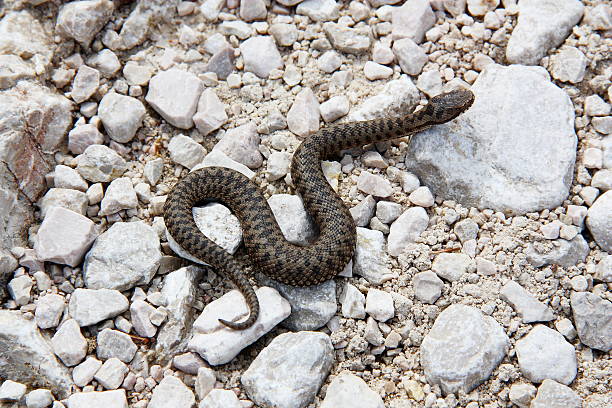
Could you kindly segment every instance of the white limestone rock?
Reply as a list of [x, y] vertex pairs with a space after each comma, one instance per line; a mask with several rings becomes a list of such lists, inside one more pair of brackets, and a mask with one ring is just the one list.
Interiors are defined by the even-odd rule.
[[607, 352], [612, 349], [612, 302], [601, 298], [595, 294], [587, 292], [573, 292], [571, 295], [571, 305], [577, 332], [582, 343], [592, 348]]
[[127, 177], [121, 177], [112, 181], [107, 188], [101, 203], [98, 215], [103, 216], [114, 214], [125, 209], [133, 209], [138, 207], [138, 199], [132, 183], [131, 179]]
[[305, 1], [300, 1], [296, 8], [297, 14], [306, 15], [314, 21], [329, 21], [336, 20], [339, 16], [340, 5], [334, 0], [303, 0]]
[[342, 306], [342, 315], [347, 318], [364, 319], [366, 315], [365, 312], [365, 296], [354, 286], [347, 282], [346, 282], [342, 293], [340, 297], [340, 302]]
[[588, 242], [579, 234], [570, 241], [562, 239], [551, 241], [552, 249], [540, 253], [533, 244], [529, 244], [525, 252], [528, 260], [533, 266], [538, 267], [545, 265], [555, 264], [566, 267], [569, 267], [585, 261], [589, 251]]
[[262, 350], [249, 367], [242, 375], [241, 381], [250, 399], [258, 405], [282, 408], [304, 408], [313, 401], [322, 384], [329, 373], [333, 360], [333, 348], [329, 336], [319, 332], [304, 332], [280, 334], [266, 347]]
[[366, 298], [365, 312], [380, 322], [384, 322], [394, 317], [395, 313], [395, 308], [391, 294], [385, 291], [371, 288], [368, 291]]
[[414, 76], [419, 75], [423, 67], [428, 60], [427, 56], [424, 50], [420, 47], [410, 38], [405, 38], [394, 41], [393, 51], [403, 72]]
[[518, 22], [511, 35], [506, 48], [506, 57], [511, 64], [536, 65], [546, 54], [548, 50], [561, 44], [571, 32], [573, 27], [579, 22], [583, 14], [584, 6], [579, 0], [531, 0], [519, 2], [519, 13]]
[[430, 271], [427, 271], [418, 273], [414, 276], [412, 281], [416, 298], [424, 303], [433, 304], [441, 296], [441, 292], [444, 285], [443, 281], [434, 273]]
[[141, 284], [146, 284], [152, 279], [156, 272], [162, 257], [159, 238], [154, 229], [143, 222], [119, 222], [114, 224], [105, 232], [99, 236], [92, 248], [86, 256], [83, 268], [83, 276], [86, 286], [91, 289], [99, 289], [104, 288], [109, 289], [126, 290]]
[[94, 144], [87, 147], [78, 158], [77, 170], [82, 177], [87, 180], [94, 183], [101, 182], [109, 182], [120, 176], [126, 171], [127, 167], [126, 161], [113, 150], [106, 146], [98, 144]]
[[244, 62], [244, 67], [245, 71], [254, 73], [261, 78], [268, 78], [272, 69], [283, 69], [283, 61], [274, 41], [271, 36], [256, 36], [245, 41], [239, 46]]
[[390, 182], [386, 179], [379, 175], [371, 173], [367, 171], [362, 171], [359, 176], [357, 183], [357, 188], [367, 194], [378, 197], [384, 198], [389, 197], [392, 193], [392, 187]]
[[98, 391], [72, 394], [68, 399], [67, 403], [69, 408], [128, 408], [128, 404], [125, 389], [120, 390], [104, 391]]
[[51, 340], [54, 352], [62, 361], [66, 366], [71, 367], [80, 363], [85, 357], [87, 353], [87, 341], [82, 334], [78, 323], [74, 319], [70, 319], [62, 323]]
[[545, 379], [537, 390], [537, 394], [531, 403], [530, 408], [582, 408], [582, 400], [576, 392], [570, 388], [551, 379]]
[[440, 253], [434, 258], [431, 269], [440, 277], [451, 282], [454, 282], [460, 279], [462, 275], [466, 273], [471, 262], [471, 259], [468, 255], [459, 253]]
[[61, 318], [66, 307], [65, 297], [57, 294], [47, 294], [47, 295], [40, 297], [36, 305], [35, 317], [38, 327], [42, 329], [47, 329], [55, 327], [59, 324]]
[[316, 227], [313, 221], [306, 211], [301, 198], [297, 195], [283, 194], [274, 194], [268, 199], [268, 203], [281, 230], [285, 238], [290, 242], [299, 245], [307, 245], [315, 237], [316, 231]]
[[321, 408], [354, 408], [356, 400], [361, 408], [384, 408], [384, 404], [382, 399], [378, 393], [369, 388], [364, 380], [348, 371], [343, 371], [333, 379], [327, 389], [325, 398], [321, 404]]
[[193, 125], [193, 117], [196, 112], [200, 96], [204, 87], [201, 80], [192, 73], [176, 68], [172, 68], [166, 71], [163, 71], [155, 75], [149, 82], [148, 92], [145, 99], [164, 119], [174, 126], [183, 129], [190, 129]]
[[510, 346], [509, 340], [503, 329], [492, 317], [484, 315], [479, 309], [459, 304], [453, 304], [445, 309], [436, 319], [431, 330], [424, 338], [420, 347], [422, 364], [429, 384], [438, 384], [444, 393], [452, 393], [462, 390], [467, 393], [489, 378], [493, 371], [505, 356]]
[[225, 106], [218, 97], [212, 88], [206, 88], [201, 95], [198, 104], [197, 112], [193, 118], [194, 123], [199, 132], [205, 136], [218, 129], [227, 122], [228, 118], [227, 114], [225, 110]]
[[573, 381], [577, 373], [577, 362], [574, 347], [564, 339], [560, 333], [543, 325], [537, 325], [524, 337], [517, 341], [515, 347], [520, 369], [524, 376], [533, 382], [539, 383], [546, 379], [552, 379], [561, 383], [568, 385]]
[[412, 207], [408, 209], [391, 224], [388, 240], [387, 252], [392, 256], [399, 256], [410, 243], [414, 243], [419, 236], [424, 232], [428, 225], [429, 221], [429, 217], [424, 209], [420, 207]]
[[29, 408], [44, 408], [49, 407], [53, 403], [54, 399], [53, 395], [50, 390], [46, 389], [36, 389], [26, 394], [26, 406]]
[[129, 307], [129, 303], [126, 297], [116, 290], [102, 289], [89, 289], [77, 288], [72, 294], [70, 299], [68, 308], [70, 316], [82, 327], [93, 325], [102, 321], [116, 316], [126, 311]]
[[36, 243], [34, 247], [38, 259], [42, 261], [49, 261], [57, 263], [69, 265], [74, 267], [80, 264], [85, 254], [98, 235], [98, 231], [94, 223], [86, 217], [77, 213], [61, 207], [51, 207], [45, 217], [38, 232]]
[[117, 358], [125, 363], [130, 363], [136, 354], [137, 348], [128, 334], [108, 328], [106, 328], [98, 333], [97, 340], [97, 345], [96, 349], [97, 357], [102, 360], [106, 360], [112, 358]]
[[54, 172], [54, 187], [57, 188], [68, 189], [72, 189], [80, 191], [86, 191], [88, 188], [88, 184], [75, 169], [64, 165], [56, 165]]
[[359, 55], [368, 52], [372, 44], [372, 35], [370, 27], [359, 27], [353, 28], [332, 22], [323, 23], [323, 30], [325, 33], [327, 38], [335, 49], [350, 54]]
[[564, 47], [555, 55], [551, 56], [550, 63], [550, 67], [551, 75], [556, 79], [563, 82], [578, 83], [582, 81], [585, 74], [587, 62], [586, 56], [577, 48], [573, 47]]
[[57, 18], [56, 30], [65, 37], [73, 38], [87, 48], [90, 44], [97, 33], [101, 30], [111, 17], [114, 10], [113, 2], [109, 0], [89, 0], [85, 1], [74, 1], [64, 4], [60, 9]]
[[117, 358], [114, 357], [107, 360], [94, 375], [95, 380], [106, 389], [111, 390], [119, 388], [129, 370], [127, 365], [122, 362]]
[[253, 326], [245, 330], [237, 331], [229, 328], [219, 322], [220, 318], [231, 321], [242, 321], [250, 313], [241, 292], [232, 290], [220, 298], [208, 304], [193, 325], [194, 336], [189, 342], [189, 350], [199, 353], [210, 365], [217, 365], [224, 364], [232, 360], [241, 350], [254, 342], [269, 331], [280, 322], [289, 316], [291, 312], [290, 304], [280, 296], [277, 290], [269, 287], [261, 287], [256, 292], [260, 305], [260, 311], [258, 319]]
[[[430, 187], [436, 196], [457, 201], [463, 205], [520, 213], [556, 207], [567, 197], [573, 174], [577, 140], [574, 129], [574, 108], [567, 94], [551, 83], [543, 68], [514, 65], [506, 67], [493, 64], [486, 67], [471, 88], [477, 98], [471, 108], [456, 119], [446, 124], [436, 126], [413, 137], [405, 162], [407, 169], [415, 173], [423, 183]], [[526, 100], [546, 108], [535, 112], [522, 102]], [[543, 156], [540, 146], [551, 146]]]
[[98, 114], [109, 137], [119, 143], [126, 143], [131, 141], [134, 137], [138, 129], [141, 125], [146, 111], [144, 105], [138, 99], [128, 96], [118, 94], [114, 92], [108, 92], [102, 99], [98, 108]]
[[102, 365], [102, 362], [93, 357], [87, 357], [85, 361], [74, 367], [72, 374], [73, 379], [76, 385], [80, 387], [83, 387], [89, 384], [93, 379], [95, 375]]
[[405, 3], [400, 7], [393, 8], [392, 15], [392, 39], [399, 40], [404, 38], [408, 38], [419, 44], [424, 40], [425, 34], [430, 28], [434, 26], [436, 19], [435, 15], [428, 0], [413, 0]]
[[98, 70], [92, 68], [82, 64], [79, 68], [73, 81], [72, 90], [70, 94], [71, 98], [77, 103], [82, 103], [92, 97], [97, 90], [99, 86], [100, 75]]
[[612, 217], [609, 216], [612, 212], [612, 189], [599, 196], [588, 210], [586, 220], [586, 224], [593, 237], [601, 249], [608, 252], [612, 252]]
[[252, 169], [258, 169], [263, 163], [263, 158], [259, 150], [260, 137], [257, 131], [256, 125], [252, 122], [247, 123], [227, 131], [223, 137], [215, 146], [212, 150], [219, 150], [232, 159]]
[[379, 94], [368, 98], [360, 105], [351, 111], [348, 117], [348, 121], [359, 121], [390, 117], [397, 117], [402, 116], [412, 111], [420, 99], [419, 92], [408, 76], [402, 75], [399, 79], [390, 81], [385, 86]]
[[319, 130], [319, 120], [320, 112], [319, 103], [311, 88], [305, 87], [297, 94], [291, 107], [287, 114], [287, 123], [289, 130], [298, 136], [303, 138]]
[[554, 315], [552, 310], [544, 304], [539, 301], [530, 293], [520, 285], [514, 281], [510, 280], [500, 289], [500, 297], [511, 305], [521, 316], [524, 323], [529, 323], [545, 321], [549, 321], [554, 319]]
[[195, 397], [192, 391], [178, 378], [171, 375], [169, 376], [165, 376], [157, 386], [153, 390], [152, 396], [147, 407], [150, 408], [162, 408], [171, 406], [175, 408], [192, 408], [195, 404]]
[[357, 243], [354, 257], [353, 272], [358, 275], [362, 276], [372, 284], [378, 285], [389, 279], [393, 276], [387, 265], [388, 257], [385, 251], [385, 240], [382, 232], [365, 228], [357, 227]]
[[82, 154], [90, 145], [102, 145], [104, 142], [104, 136], [94, 124], [83, 124], [76, 127], [69, 132], [68, 137], [68, 147], [69, 151], [75, 154]]
[[39, 202], [39, 206], [41, 210], [41, 218], [45, 218], [48, 210], [53, 207], [61, 207], [85, 216], [88, 204], [88, 199], [85, 193], [76, 190], [61, 188], [50, 188]]
[[176, 163], [191, 169], [202, 161], [207, 153], [205, 148], [191, 138], [182, 134], [180, 134], [173, 137], [168, 145], [168, 149], [171, 159]]

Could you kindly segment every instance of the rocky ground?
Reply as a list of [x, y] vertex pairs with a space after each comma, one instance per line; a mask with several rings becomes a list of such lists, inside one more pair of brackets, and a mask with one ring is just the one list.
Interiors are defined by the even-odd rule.
[[[612, 6], [604, 0], [389, 0], [345, 1], [322, 0], [86, 1], [6, 0], [0, 3], [0, 266], [0, 302], [0, 406], [37, 408], [194, 407], [368, 408], [455, 407], [612, 407], [610, 350], [612, 346], [612, 145], [611, 86]], [[171, 186], [189, 171], [205, 166], [227, 166], [260, 183], [288, 240], [303, 245], [317, 234], [293, 189], [288, 171], [292, 154], [303, 139], [326, 124], [401, 115], [425, 104], [429, 97], [456, 88], [470, 88], [477, 97], [471, 109], [456, 120], [413, 137], [340, 152], [321, 164], [329, 181], [345, 201], [358, 225], [356, 256], [339, 277], [313, 288], [289, 288], [255, 274], [262, 311], [257, 325], [240, 333], [223, 328], [216, 319], [244, 318], [248, 310], [230, 282], [209, 269], [183, 260], [189, 257], [166, 233], [161, 210]], [[193, 210], [200, 229], [228, 251], [242, 258], [240, 223], [227, 208], [215, 203]]]

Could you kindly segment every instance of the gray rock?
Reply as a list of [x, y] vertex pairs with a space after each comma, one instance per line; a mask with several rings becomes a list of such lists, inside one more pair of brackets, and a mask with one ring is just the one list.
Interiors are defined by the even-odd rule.
[[584, 6], [579, 0], [541, 0], [535, 1], [520, 2], [518, 22], [511, 35], [506, 50], [506, 57], [511, 64], [536, 65], [549, 49], [556, 47], [562, 43], [582, 17]]
[[544, 321], [549, 321], [554, 319], [554, 315], [552, 310], [544, 304], [539, 301], [530, 293], [517, 283], [511, 280], [500, 289], [500, 297], [511, 305], [521, 316], [524, 323], [530, 323]]
[[133, 358], [137, 350], [137, 346], [133, 342], [130, 336], [122, 332], [107, 328], [98, 333], [97, 340], [97, 346], [96, 350], [98, 359], [105, 360], [112, 358], [117, 358], [125, 363], [129, 363]]
[[215, 52], [208, 62], [205, 68], [205, 71], [210, 72], [214, 72], [217, 76], [218, 80], [219, 79], [225, 80], [234, 70], [235, 51], [231, 46], [226, 46], [216, 52]]
[[73, 319], [69, 319], [62, 323], [61, 325], [55, 333], [51, 340], [54, 352], [62, 361], [66, 366], [71, 367], [80, 363], [86, 357], [88, 345], [87, 341], [82, 334], [78, 323]]
[[120, 95], [114, 92], [109, 92], [101, 100], [98, 110], [98, 114], [109, 137], [119, 143], [127, 143], [133, 139], [138, 129], [141, 125], [146, 111], [144, 105], [138, 99], [128, 96]]
[[222, 139], [215, 145], [214, 150], [219, 150], [235, 161], [244, 165], [252, 169], [258, 169], [263, 163], [263, 158], [259, 150], [260, 138], [255, 125], [252, 121], [246, 124], [232, 129], [226, 132]]
[[382, 223], [389, 224], [396, 220], [402, 213], [402, 208], [401, 204], [396, 203], [388, 201], [379, 201], [376, 206], [376, 216]]
[[85, 65], [81, 65], [78, 70], [74, 78], [72, 88], [70, 95], [74, 102], [81, 103], [87, 100], [94, 95], [94, 94], [98, 89], [100, 76], [99, 71]]
[[537, 248], [533, 244], [529, 244], [526, 251], [527, 259], [533, 266], [538, 267], [545, 265], [556, 264], [565, 267], [573, 266], [580, 262], [584, 262], [589, 251], [588, 244], [582, 235], [578, 235], [570, 241], [559, 239], [551, 242], [552, 248], [545, 252], [539, 252]]
[[[282, 69], [283, 63], [281, 56], [272, 37], [268, 36], [256, 36], [245, 41], [240, 45], [240, 49], [244, 62], [244, 67], [245, 71], [254, 73], [261, 78], [267, 78], [272, 70], [277, 69]], [[267, 58], [262, 58], [263, 54]]]
[[290, 131], [300, 137], [305, 137], [319, 130], [319, 125], [320, 109], [318, 100], [311, 89], [305, 86], [296, 96], [294, 101], [290, 109], [287, 114], [287, 124]]
[[42, 261], [51, 261], [57, 263], [69, 265], [74, 267], [80, 264], [85, 254], [98, 235], [97, 229], [94, 223], [84, 216], [64, 208], [60, 207], [51, 207], [48, 212], [39, 229], [36, 242], [34, 247], [38, 259]]
[[571, 305], [575, 323], [578, 334], [582, 343], [592, 348], [607, 352], [612, 348], [612, 302], [604, 299], [594, 294], [586, 292], [573, 292], [571, 296]]
[[291, 307], [291, 315], [281, 323], [282, 326], [294, 331], [311, 330], [316, 330], [324, 326], [335, 314], [337, 310], [336, 297], [336, 285], [335, 280], [331, 279], [320, 284], [304, 287], [297, 287], [283, 284], [268, 278], [263, 277], [258, 280], [261, 284], [272, 287], [278, 290], [282, 297], [288, 301]]
[[109, 289], [126, 290], [141, 284], [146, 284], [152, 279], [156, 272], [162, 256], [160, 246], [159, 238], [154, 229], [143, 222], [119, 222], [112, 225], [107, 231], [100, 235], [86, 257], [83, 269], [83, 277], [87, 287], [93, 289], [105, 288]]
[[104, 388], [111, 390], [119, 388], [123, 381], [125, 376], [129, 370], [127, 366], [117, 358], [110, 358], [101, 366], [94, 376], [94, 379], [98, 381]]
[[193, 117], [196, 111], [199, 99], [203, 89], [203, 85], [200, 79], [192, 73], [176, 68], [172, 68], [166, 71], [163, 71], [155, 75], [149, 82], [149, 89], [145, 99], [160, 115], [172, 125], [182, 129], [190, 129], [193, 125]]
[[347, 282], [346, 281], [340, 300], [342, 307], [342, 313], [343, 317], [350, 318], [361, 319], [365, 318], [365, 296], [354, 286]]
[[430, 271], [426, 271], [418, 273], [414, 276], [412, 281], [415, 294], [415, 297], [422, 302], [432, 304], [441, 296], [442, 289], [444, 285], [443, 281], [434, 273]]
[[102, 362], [93, 357], [88, 357], [87, 359], [75, 367], [74, 368], [72, 374], [73, 379], [76, 385], [80, 387], [84, 387], [92, 381], [95, 375], [102, 365]]
[[388, 82], [380, 93], [374, 96], [367, 98], [359, 107], [352, 109], [348, 117], [348, 121], [358, 121], [390, 117], [398, 117], [404, 112], [411, 112], [418, 102], [420, 98], [418, 90], [407, 75], [402, 75], [399, 79]]
[[133, 209], [138, 207], [138, 199], [132, 183], [131, 179], [127, 177], [122, 177], [113, 180], [107, 188], [101, 203], [98, 215], [103, 216], [114, 214], [125, 209]]
[[27, 389], [26, 385], [10, 380], [5, 380], [0, 387], [0, 401], [12, 401], [19, 402], [25, 394]]
[[606, 192], [596, 199], [592, 206], [588, 209], [586, 220], [586, 224], [593, 237], [602, 250], [609, 252], [612, 252], [612, 217], [609, 216], [612, 212], [612, 190]]
[[49, 406], [54, 402], [54, 398], [50, 390], [46, 389], [36, 389], [26, 394], [26, 404], [28, 408], [45, 408]]
[[372, 284], [378, 285], [392, 277], [391, 271], [387, 266], [388, 257], [385, 251], [385, 240], [382, 232], [359, 227], [357, 227], [357, 241], [354, 259], [353, 270], [355, 274], [362, 276]]
[[201, 406], [204, 406], [208, 408], [241, 408], [244, 407], [236, 395], [236, 393], [230, 390], [214, 389], [209, 393], [202, 399]]
[[157, 184], [157, 183], [161, 177], [163, 170], [163, 158], [157, 158], [149, 161], [145, 164], [143, 174], [148, 183], [153, 186]]
[[22, 275], [12, 279], [8, 284], [7, 287], [9, 293], [17, 305], [21, 306], [26, 305], [30, 303], [31, 295], [31, 289], [34, 283], [31, 278], [27, 275]]
[[219, 31], [223, 34], [227, 36], [235, 35], [237, 37], [242, 40], [249, 38], [253, 33], [253, 29], [251, 25], [239, 20], [232, 21], [224, 21], [218, 25]]
[[415, 76], [420, 74], [424, 65], [429, 60], [424, 50], [420, 47], [410, 38], [404, 38], [394, 41], [393, 51], [403, 72], [407, 74]]
[[293, 24], [281, 23], [275, 23], [270, 26], [269, 30], [270, 34], [274, 37], [276, 43], [281, 46], [288, 47], [293, 45], [297, 41], [298, 37], [298, 31], [297, 27]]
[[162, 408], [171, 406], [178, 408], [192, 408], [195, 404], [195, 397], [192, 391], [178, 378], [170, 375], [163, 378], [159, 384], [154, 389], [147, 408]]
[[109, 182], [120, 176], [126, 171], [127, 167], [126, 161], [122, 158], [113, 150], [103, 145], [90, 145], [78, 158], [77, 170], [83, 178], [94, 183], [99, 182]]
[[230, 329], [219, 322], [220, 318], [231, 321], [242, 321], [249, 314], [249, 310], [241, 293], [236, 290], [232, 290], [220, 298], [208, 304], [193, 325], [194, 334], [188, 345], [189, 350], [196, 352], [212, 365], [224, 364], [230, 361], [243, 349], [257, 340], [290, 315], [291, 309], [289, 304], [275, 289], [267, 287], [260, 287], [256, 292], [260, 306], [260, 311], [258, 319], [253, 326], [247, 329], [238, 331]]
[[111, 17], [114, 10], [113, 2], [109, 0], [89, 0], [87, 1], [74, 1], [63, 5], [60, 9], [57, 18], [57, 24], [56, 28], [59, 33], [67, 37], [73, 38], [87, 48], [97, 33], [101, 30]]
[[75, 190], [63, 188], [51, 188], [39, 202], [39, 206], [41, 210], [41, 216], [44, 220], [46, 216], [47, 210], [52, 207], [61, 207], [72, 211], [81, 215], [85, 215], [88, 204], [88, 198], [84, 192]]
[[296, 12], [302, 15], [306, 15], [314, 21], [329, 21], [336, 20], [339, 16], [339, 11], [340, 7], [335, 0], [306, 0], [299, 2], [296, 8]]
[[301, 198], [297, 195], [283, 194], [274, 194], [268, 199], [268, 203], [281, 230], [286, 240], [297, 245], [306, 245], [315, 237], [316, 231], [316, 227], [313, 221], [306, 211]]
[[357, 400], [360, 408], [384, 408], [384, 404], [382, 399], [379, 394], [369, 388], [365, 381], [348, 371], [344, 371], [335, 377], [327, 389], [325, 398], [321, 404], [321, 408], [354, 408]]
[[95, 290], [78, 288], [72, 293], [69, 304], [69, 315], [76, 320], [81, 327], [92, 325], [102, 321], [116, 316], [124, 312], [128, 309], [129, 305], [127, 298], [117, 290], [101, 289]]
[[568, 385], [573, 381], [577, 373], [577, 363], [574, 347], [564, 339], [560, 333], [543, 325], [537, 325], [524, 337], [516, 342], [515, 347], [520, 368], [523, 375], [531, 381], [536, 383], [541, 382], [546, 379], [552, 379], [562, 383]]
[[176, 163], [191, 169], [203, 160], [207, 152], [205, 148], [191, 138], [182, 134], [178, 134], [173, 137], [168, 145], [168, 149], [171, 159]]
[[55, 327], [59, 324], [61, 318], [66, 307], [65, 297], [55, 294], [47, 294], [47, 295], [40, 297], [36, 305], [35, 317], [38, 327], [42, 329], [47, 329]]
[[258, 355], [241, 377], [241, 381], [250, 399], [259, 405], [272, 405], [279, 408], [305, 408], [313, 401], [322, 384], [329, 373], [333, 360], [333, 349], [330, 338], [326, 334], [317, 332], [284, 333], [278, 336], [265, 348]]
[[425, 210], [420, 207], [412, 207], [407, 210], [399, 217], [393, 223], [390, 228], [388, 240], [387, 252], [392, 256], [399, 256], [410, 243], [414, 243], [419, 236], [424, 232], [427, 227], [429, 222], [429, 218]]
[[396, 40], [408, 38], [419, 44], [423, 41], [427, 30], [434, 26], [436, 18], [431, 8], [429, 1], [425, 0], [414, 0], [405, 3], [404, 5], [393, 9], [392, 14], [392, 38]]
[[507, 353], [510, 343], [503, 329], [492, 317], [484, 315], [479, 309], [459, 304], [455, 304], [446, 308], [436, 319], [432, 328], [423, 340], [420, 347], [421, 355], [421, 361], [429, 384], [438, 384], [444, 393], [452, 393], [462, 390], [467, 393], [489, 378], [492, 373]]
[[353, 207], [349, 210], [355, 222], [358, 227], [364, 227], [369, 225], [371, 219], [374, 215], [377, 203], [374, 198], [370, 194], [365, 198], [360, 203]]
[[536, 397], [531, 402], [530, 408], [582, 408], [582, 401], [579, 395], [570, 388], [551, 379], [545, 379], [538, 389]]
[[83, 124], [78, 126], [77, 126], [69, 132], [68, 139], [68, 149], [75, 154], [82, 154], [90, 145], [102, 145], [104, 142], [104, 136], [94, 124]]
[[111, 391], [79, 393], [72, 394], [68, 399], [67, 403], [69, 408], [128, 408], [128, 404], [125, 389], [115, 390]]
[[345, 53], [359, 55], [368, 52], [372, 44], [372, 38], [371, 29], [368, 27], [363, 27], [353, 28], [332, 22], [328, 22], [323, 24], [323, 29], [328, 39], [334, 48]]
[[225, 105], [220, 100], [213, 89], [207, 88], [200, 97], [198, 104], [197, 112], [193, 119], [198, 131], [204, 135], [207, 135], [216, 130], [226, 123], [228, 117], [225, 111]]

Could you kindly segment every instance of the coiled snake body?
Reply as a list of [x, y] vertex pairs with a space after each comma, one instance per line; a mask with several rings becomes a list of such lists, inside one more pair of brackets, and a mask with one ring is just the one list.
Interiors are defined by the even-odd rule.
[[285, 284], [300, 286], [314, 285], [332, 278], [346, 266], [353, 256], [356, 242], [356, 228], [351, 214], [326, 180], [319, 161], [341, 150], [410, 135], [434, 125], [450, 121], [469, 108], [475, 98], [469, 90], [456, 90], [433, 98], [423, 109], [399, 119], [382, 119], [333, 125], [323, 129], [305, 139], [293, 155], [291, 174], [295, 188], [302, 198], [306, 209], [318, 225], [320, 234], [310, 246], [298, 246], [286, 241], [267, 202], [256, 184], [239, 172], [227, 168], [209, 167], [192, 172], [177, 183], [168, 196], [164, 209], [165, 223], [170, 234], [187, 252], [213, 266], [218, 271], [233, 281], [245, 298], [250, 311], [249, 317], [243, 322], [235, 322], [219, 319], [223, 324], [234, 329], [244, 329], [253, 325], [259, 315], [259, 303], [254, 291], [243, 271], [243, 266], [223, 249], [204, 236], [196, 225], [192, 213], [193, 207], [204, 200], [218, 201], [228, 206], [240, 221], [247, 253], [254, 267], [268, 276]]

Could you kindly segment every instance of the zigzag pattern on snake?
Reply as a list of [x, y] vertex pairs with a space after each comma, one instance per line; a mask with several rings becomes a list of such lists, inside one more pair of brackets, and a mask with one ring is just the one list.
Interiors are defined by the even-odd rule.
[[410, 135], [434, 125], [450, 121], [469, 108], [475, 96], [468, 90], [457, 90], [434, 97], [422, 110], [396, 119], [381, 119], [331, 125], [306, 138], [293, 155], [291, 174], [295, 190], [301, 195], [306, 209], [318, 226], [320, 234], [310, 246], [298, 246], [286, 241], [266, 200], [256, 184], [239, 172], [227, 168], [207, 167], [190, 173], [176, 184], [168, 196], [164, 209], [165, 224], [172, 237], [189, 253], [213, 266], [217, 271], [231, 280], [245, 297], [250, 313], [245, 322], [219, 320], [228, 327], [239, 330], [252, 326], [259, 314], [259, 304], [253, 288], [244, 273], [244, 266], [224, 250], [202, 234], [196, 225], [192, 213], [192, 208], [205, 200], [218, 201], [229, 207], [240, 221], [247, 253], [255, 269], [282, 283], [297, 286], [307, 286], [317, 284], [332, 278], [346, 266], [353, 256], [356, 243], [356, 228], [351, 214], [326, 180], [320, 165], [321, 160], [342, 150]]

